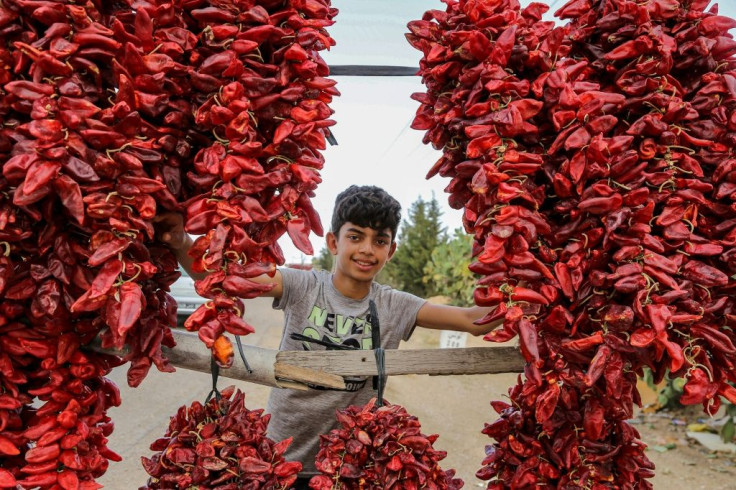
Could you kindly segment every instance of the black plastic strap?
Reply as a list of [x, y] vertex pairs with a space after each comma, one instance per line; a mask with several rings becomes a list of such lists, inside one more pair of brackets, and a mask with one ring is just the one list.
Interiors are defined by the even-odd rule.
[[253, 371], [250, 366], [245, 356], [242, 345], [241, 341], [240, 336], [235, 336], [236, 342], [238, 347], [239, 353], [240, 356], [243, 361], [248, 374], [253, 374]]
[[376, 66], [372, 65], [330, 65], [330, 75], [335, 76], [415, 76], [417, 73], [417, 67], [402, 66], [380, 65]]
[[328, 143], [332, 146], [334, 146], [338, 145], [338, 143], [334, 135], [330, 129], [328, 128], [324, 128], [323, 130], [326, 134], [326, 139]]
[[347, 345], [332, 343], [334, 342], [325, 341], [305, 336], [301, 334], [296, 333], [292, 333], [289, 337], [293, 340], [301, 341], [315, 344], [338, 350], [360, 350], [356, 347]]
[[221, 395], [217, 388], [217, 382], [219, 375], [219, 366], [216, 362], [214, 356], [211, 359], [212, 390], [209, 393], [206, 398], [205, 403], [209, 402], [214, 393], [216, 400], [221, 400]]
[[380, 407], [383, 406], [383, 395], [386, 383], [387, 377], [385, 371], [385, 351], [382, 347], [378, 347], [378, 348], [374, 350], [376, 361], [378, 376], [374, 377], [374, 380], [377, 379], [377, 401], [376, 406]]
[[380, 336], [380, 323], [376, 305], [373, 300], [369, 300], [369, 309], [371, 317], [372, 342], [375, 356], [378, 375], [373, 378], [373, 388], [377, 390], [377, 401], [376, 406], [383, 406], [383, 395], [386, 383], [387, 377], [385, 370], [385, 350], [381, 347]]
[[376, 305], [373, 300], [369, 300], [369, 310], [371, 317], [372, 339], [373, 349], [380, 347], [380, 323], [379, 319]]

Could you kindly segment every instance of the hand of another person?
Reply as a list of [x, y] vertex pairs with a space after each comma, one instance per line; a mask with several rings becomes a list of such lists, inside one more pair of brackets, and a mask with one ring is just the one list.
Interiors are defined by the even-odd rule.
[[180, 213], [172, 212], [165, 212], [154, 218], [154, 224], [156, 231], [156, 238], [169, 246], [175, 250], [181, 250], [188, 247], [190, 239], [184, 228], [184, 221], [183, 217]]

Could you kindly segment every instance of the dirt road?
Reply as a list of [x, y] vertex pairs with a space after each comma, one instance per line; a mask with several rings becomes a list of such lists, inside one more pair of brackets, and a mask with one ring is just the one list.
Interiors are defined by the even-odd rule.
[[[466, 489], [485, 488], [485, 484], [473, 476], [484, 456], [484, 448], [491, 440], [479, 432], [485, 424], [496, 417], [488, 402], [494, 399], [503, 399], [509, 386], [515, 382], [515, 374], [441, 377], [412, 375], [393, 377], [389, 381], [385, 396], [390, 402], [404, 405], [408, 411], [418, 417], [425, 433], [441, 434], [435, 446], [448, 452], [442, 468], [456, 468], [458, 476], [464, 479]], [[123, 405], [109, 412], [115, 423], [115, 430], [110, 439], [110, 447], [124, 457], [121, 463], [112, 463], [106, 475], [98, 481], [109, 490], [132, 490], [145, 483], [147, 476], [140, 463], [140, 456], [150, 456], [149, 444], [164, 434], [170, 417], [181, 406], [196, 400], [203, 401], [211, 388], [211, 377], [205, 374], [181, 370], [173, 374], [163, 374], [152, 371], [140, 388], [132, 389], [126, 387], [124, 370], [114, 372], [112, 378], [121, 386]], [[711, 455], [685, 440], [682, 429], [666, 423], [666, 419], [648, 418], [637, 426], [642, 433], [644, 441], [653, 446], [674, 442], [677, 448], [664, 452], [648, 451], [649, 456], [657, 465], [657, 475], [653, 480], [655, 488], [724, 490], [736, 488], [734, 464], [731, 458]], [[257, 328], [257, 333], [244, 339], [250, 344], [277, 349], [282, 323], [282, 313], [271, 309], [269, 299], [258, 299], [249, 302], [246, 318]], [[247, 406], [252, 409], [265, 407], [269, 388], [249, 383], [220, 379], [220, 388], [233, 383], [245, 392]], [[435, 348], [439, 346], [439, 333], [418, 329], [411, 340], [401, 348]], [[467, 346], [488, 346], [481, 339], [469, 338]]]

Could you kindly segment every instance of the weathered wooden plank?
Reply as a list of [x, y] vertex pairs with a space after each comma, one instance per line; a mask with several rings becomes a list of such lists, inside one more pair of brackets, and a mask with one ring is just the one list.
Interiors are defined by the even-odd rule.
[[[387, 375], [421, 374], [440, 375], [473, 374], [486, 374], [516, 372], [523, 372], [524, 362], [518, 348], [503, 346], [448, 349], [390, 350], [385, 351], [385, 370]], [[281, 351], [276, 354], [278, 362], [296, 365], [319, 371], [346, 376], [369, 376], [377, 374], [377, 367], [373, 351]]]
[[[305, 389], [309, 385], [313, 385], [339, 389], [344, 388], [343, 376], [372, 376], [378, 374], [374, 351], [348, 351], [342, 350], [320, 351], [278, 351], [243, 344], [244, 353], [252, 372], [247, 370], [236, 350], [235, 359], [231, 368], [220, 370], [220, 376], [271, 386]], [[523, 371], [524, 362], [517, 348], [504, 346], [449, 349], [385, 350], [385, 371], [387, 375], [424, 374], [434, 375], [487, 374]], [[175, 367], [210, 373], [211, 367], [211, 354], [195, 333], [176, 329], [172, 331], [177, 344], [175, 348], [162, 348], [164, 354]], [[92, 349], [121, 355], [125, 353], [102, 349], [98, 342]]]
[[[307, 389], [306, 384], [335, 388], [344, 389], [344, 381], [341, 376], [326, 372], [310, 370], [308, 367], [296, 365], [281, 367], [277, 370], [276, 350], [260, 348], [255, 346], [243, 345], [243, 350], [252, 372], [247, 370], [238, 353], [235, 340], [231, 338], [236, 352], [233, 364], [229, 369], [220, 369], [220, 376], [270, 386]], [[207, 373], [211, 372], [211, 354], [195, 333], [173, 328], [172, 332], [177, 344], [174, 349], [162, 346], [162, 352], [174, 367]], [[94, 350], [120, 355], [125, 353], [106, 349], [102, 349], [98, 340], [90, 347]]]
[[277, 361], [274, 365], [274, 375], [281, 385], [289, 381], [300, 383], [317, 385], [330, 388], [345, 389], [345, 384], [343, 379], [340, 375], [327, 373], [319, 370], [310, 369], [303, 366], [293, 365], [283, 363]]

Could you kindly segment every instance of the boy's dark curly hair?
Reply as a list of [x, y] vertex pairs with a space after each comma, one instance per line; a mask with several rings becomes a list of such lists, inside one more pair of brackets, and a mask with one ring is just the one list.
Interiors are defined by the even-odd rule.
[[398, 201], [381, 188], [374, 186], [362, 186], [352, 185], [338, 195], [335, 202], [330, 230], [337, 235], [343, 224], [350, 222], [362, 227], [368, 227], [379, 231], [389, 227], [391, 231], [391, 242], [395, 240], [401, 217], [401, 206]]

